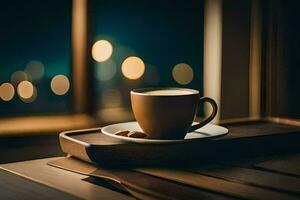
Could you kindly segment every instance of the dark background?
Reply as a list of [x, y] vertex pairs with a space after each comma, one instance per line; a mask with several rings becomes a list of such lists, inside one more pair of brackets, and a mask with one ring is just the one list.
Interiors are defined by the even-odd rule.
[[[111, 81], [95, 81], [95, 101], [97, 109], [101, 109], [101, 97], [104, 91], [108, 89], [119, 90], [122, 96], [122, 107], [130, 108], [129, 94], [130, 90], [136, 88], [166, 86], [169, 87], [182, 87], [195, 88], [203, 95], [203, 10], [204, 2], [197, 0], [152, 1], [148, 0], [137, 1], [131, 0], [114, 0], [110, 1], [100, 0], [92, 0], [90, 3], [89, 17], [91, 21], [91, 37], [92, 43], [101, 39], [105, 39], [111, 42], [114, 48], [112, 59], [116, 62], [117, 68], [116, 76]], [[138, 56], [145, 62], [146, 66], [145, 74], [139, 80], [129, 80], [123, 77], [121, 71], [121, 64], [127, 56]], [[185, 63], [191, 66], [194, 72], [194, 78], [192, 82], [186, 85], [181, 85], [175, 82], [172, 76], [172, 68], [179, 63]], [[97, 63], [94, 61], [94, 70], [97, 71]]]
[[58, 114], [70, 112], [70, 97], [69, 93], [63, 96], [57, 96], [51, 91], [50, 86], [51, 78], [58, 74], [63, 74], [70, 78], [71, 62], [71, 0], [45, 0], [41, 1], [37, 0], [28, 0], [24, 1], [16, 0], [6, 0], [0, 2], [0, 84], [10, 81], [10, 77], [14, 71], [23, 70], [28, 62], [32, 60], [36, 60], [40, 61], [44, 64], [45, 70], [44, 77], [40, 81], [32, 82], [37, 88], [38, 96], [34, 102], [30, 103], [23, 103], [16, 93], [13, 99], [7, 102], [0, 100], [0, 116], [6, 117], [20, 115], [45, 114]]

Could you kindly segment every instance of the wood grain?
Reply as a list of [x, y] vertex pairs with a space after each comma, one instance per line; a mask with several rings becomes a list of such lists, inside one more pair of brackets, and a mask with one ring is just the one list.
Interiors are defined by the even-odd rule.
[[59, 199], [72, 200], [81, 199], [74, 196], [60, 191], [46, 186], [29, 180], [20, 176], [16, 176], [15, 174], [8, 172], [2, 169], [0, 169], [0, 180], [1, 178], [0, 185], [0, 199], [20, 200], [19, 199], [25, 200], [46, 199], [44, 200], [53, 199]]
[[136, 170], [141, 172], [158, 177], [178, 182], [179, 183], [191, 185], [198, 188], [216, 192], [224, 194], [231, 195], [238, 198], [249, 199], [298, 199], [297, 196], [294, 196], [282, 193], [253, 186], [229, 181], [209, 176], [198, 174], [191, 172], [179, 170], [155, 168], [141, 168]]
[[[128, 196], [94, 184], [81, 180], [88, 177], [88, 176], [77, 174], [64, 170], [52, 167], [46, 164], [50, 161], [58, 158], [50, 158], [48, 159], [44, 159], [28, 161], [8, 164], [0, 165], [2, 169], [9, 171], [13, 173], [42, 184], [56, 189], [75, 196], [79, 198], [88, 199], [108, 199], [112, 200], [114, 199], [118, 200], [121, 199], [127, 200], [134, 199]], [[19, 192], [17, 188], [15, 188], [15, 192]]]
[[92, 165], [78, 160], [73, 158], [64, 158], [52, 161], [49, 164], [57, 167], [76, 172], [103, 179], [110, 180], [120, 184], [124, 188], [139, 199], [230, 199], [232, 198], [205, 191], [196, 189], [186, 186], [181, 185], [162, 179], [140, 173], [135, 171], [123, 169], [104, 169], [100, 167], [96, 167]]
[[300, 178], [300, 154], [296, 154], [298, 155], [289, 156], [282, 158], [274, 159], [256, 164], [255, 166], [260, 168], [273, 171], [291, 175], [292, 176], [296, 176]]
[[291, 193], [296, 195], [300, 195], [300, 178], [288, 176], [284, 175], [256, 169], [228, 166], [221, 165], [217, 166], [211, 166], [203, 168], [193, 169], [191, 171], [204, 175], [206, 175], [227, 180], [229, 181], [241, 183], [276, 190], [283, 192]]

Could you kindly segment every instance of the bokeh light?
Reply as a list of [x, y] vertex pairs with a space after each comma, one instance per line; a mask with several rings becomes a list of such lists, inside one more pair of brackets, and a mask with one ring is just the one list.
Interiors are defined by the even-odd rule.
[[33, 93], [31, 97], [26, 99], [25, 99], [21, 97], [20, 98], [23, 102], [28, 103], [30, 103], [36, 100], [37, 96], [37, 90], [35, 86], [33, 84]]
[[34, 87], [32, 83], [28, 81], [22, 81], [22, 83], [21, 81], [17, 87], [17, 90], [18, 94], [21, 99], [28, 99], [32, 97], [34, 92]]
[[116, 73], [116, 63], [112, 60], [108, 60], [108, 61], [100, 63], [97, 64], [96, 73], [97, 79], [101, 81], [106, 81], [112, 79]]
[[192, 67], [189, 65], [184, 63], [180, 63], [180, 64], [175, 65], [172, 71], [172, 74], [175, 81], [180, 84], [183, 85], [189, 84], [193, 79], [194, 76]]
[[44, 64], [42, 62], [35, 60], [31, 60], [33, 61], [28, 62], [26, 66], [24, 71], [31, 76], [32, 80], [39, 80], [43, 77], [44, 73]]
[[15, 86], [17, 86], [20, 82], [25, 81], [29, 81], [31, 80], [27, 73], [24, 72], [24, 71], [18, 70], [20, 71], [16, 71], [12, 74], [10, 79], [12, 84]]
[[96, 42], [95, 42], [93, 46], [92, 47], [92, 56], [94, 60], [99, 62], [103, 62], [107, 60], [111, 57], [113, 50], [112, 44], [109, 41], [105, 40], [100, 40]]
[[143, 60], [138, 57], [134, 56], [132, 56], [127, 58], [126, 58], [122, 64], [122, 74], [127, 78], [132, 80], [137, 79], [138, 79], [144, 74], [145, 70], [145, 65], [143, 61]]
[[101, 97], [101, 102], [102, 106], [106, 108], [111, 107], [117, 107], [121, 105], [122, 103], [122, 97], [120, 91], [115, 89], [107, 89], [103, 91]]
[[14, 97], [15, 91], [13, 85], [9, 83], [3, 83], [2, 85], [1, 83], [0, 90], [0, 98], [4, 101], [9, 101]]
[[70, 83], [68, 78], [66, 76], [62, 75], [57, 75], [53, 77], [51, 81], [51, 88], [53, 92], [57, 95], [63, 95], [67, 93], [70, 87]]

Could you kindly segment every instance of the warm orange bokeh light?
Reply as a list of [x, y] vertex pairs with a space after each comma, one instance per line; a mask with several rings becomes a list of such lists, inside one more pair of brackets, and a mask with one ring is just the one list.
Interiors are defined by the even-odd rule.
[[30, 103], [36, 100], [37, 96], [37, 90], [35, 86], [33, 86], [33, 94], [30, 98], [26, 99], [21, 98], [22, 101], [26, 103]]
[[103, 62], [107, 60], [111, 57], [113, 50], [112, 44], [109, 41], [105, 40], [100, 40], [96, 42], [95, 42], [93, 46], [92, 47], [92, 56], [94, 60], [99, 62]]
[[17, 88], [18, 95], [23, 99], [28, 99], [32, 97], [34, 93], [34, 87], [31, 82], [27, 81], [23, 81], [21, 82], [20, 82]]
[[56, 75], [56, 76], [52, 78], [51, 83], [51, 88], [53, 92], [57, 95], [63, 95], [67, 93], [70, 87], [70, 83], [68, 78], [66, 76], [62, 75]]
[[3, 83], [0, 87], [0, 98], [4, 101], [9, 101], [14, 97], [15, 91], [13, 85], [9, 83]]
[[181, 63], [176, 65], [175, 65], [172, 71], [172, 74], [175, 81], [180, 84], [183, 85], [189, 84], [193, 79], [193, 70], [191, 66], [187, 64], [183, 63]]
[[127, 78], [132, 80], [137, 79], [138, 79], [144, 74], [145, 70], [145, 65], [142, 59], [138, 58], [140, 57], [131, 56], [131, 57], [126, 58], [122, 64], [122, 74]]

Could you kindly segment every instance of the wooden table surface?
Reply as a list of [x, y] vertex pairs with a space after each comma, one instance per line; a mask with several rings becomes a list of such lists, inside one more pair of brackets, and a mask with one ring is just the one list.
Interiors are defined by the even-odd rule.
[[[119, 199], [143, 199], [147, 200], [160, 199], [282, 199], [300, 199], [300, 148], [299, 143], [300, 125], [295, 126], [265, 122], [226, 125], [231, 133], [223, 138], [224, 144], [218, 140], [217, 145], [212, 144], [208, 147], [219, 153], [209, 163], [201, 160], [200, 165], [183, 166], [175, 168], [172, 164], [165, 168], [161, 166], [125, 169], [101, 168], [72, 158], [56, 157], [65, 155], [60, 150], [57, 136], [53, 135], [18, 138], [1, 138], [0, 143], [0, 168], [0, 199]], [[106, 181], [108, 177], [118, 182]], [[220, 153], [220, 146], [227, 150]], [[50, 161], [55, 167], [48, 165]]]
[[[8, 199], [21, 199], [18, 197], [22, 196], [22, 199], [64, 199], [68, 193], [69, 199], [84, 199], [102, 199], [135, 199], [131, 197], [93, 183], [88, 181], [89, 176], [74, 173], [46, 165], [49, 161], [57, 159], [58, 157], [43, 159], [12, 163], [0, 165], [0, 199], [4, 199], [7, 197], [11, 197]], [[39, 196], [42, 194], [47, 194], [47, 196]]]
[[[112, 170], [111, 173], [118, 177], [123, 178], [134, 184], [138, 185], [144, 189], [144, 196], [136, 195], [142, 199], [300, 199], [300, 154], [273, 156], [269, 158], [258, 158], [235, 162], [225, 163], [221, 163], [185, 169], [180, 169], [170, 168], [166, 169], [158, 168], [136, 168], [128, 170]], [[92, 181], [89, 176], [76, 173], [46, 165], [50, 161], [56, 160], [62, 157], [55, 157], [53, 158], [43, 159], [12, 163], [1, 165], [0, 176], [0, 199], [136, 199], [128, 193], [123, 192], [118, 188], [107, 185], [95, 178]], [[98, 170], [90, 174], [95, 177], [103, 173]]]

